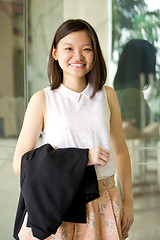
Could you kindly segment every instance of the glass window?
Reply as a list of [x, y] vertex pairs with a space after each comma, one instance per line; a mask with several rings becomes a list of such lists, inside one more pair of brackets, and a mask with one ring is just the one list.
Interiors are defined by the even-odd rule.
[[21, 126], [23, 117], [24, 107], [23, 102], [24, 104], [24, 50], [23, 27], [23, 1], [14, 1], [10, 2], [6, 1], [0, 1], [0, 25], [1, 35], [0, 42], [1, 40], [0, 49], [1, 54], [0, 61], [1, 70], [0, 73], [0, 85], [1, 83], [0, 92], [0, 137], [3, 138], [13, 137], [14, 138], [18, 136]]
[[[159, 23], [160, 15], [160, 10], [158, 1], [147, 1], [143, 0], [139, 1], [132, 1], [112, 0], [112, 61], [110, 65], [114, 75], [110, 75], [110, 84], [115, 88], [119, 101], [124, 131], [129, 149], [132, 162], [133, 180], [134, 205], [135, 211], [135, 221], [131, 230], [129, 239], [160, 239], [160, 234], [159, 225], [160, 219], [159, 215], [160, 209], [160, 158], [159, 151], [160, 143], [159, 139], [160, 135], [160, 100], [159, 96], [160, 82], [160, 27]], [[150, 228], [150, 232], [145, 230]]]
[[19, 183], [19, 178], [13, 173], [12, 164], [13, 154], [17, 138], [19, 134], [22, 124], [24, 113], [24, 25], [23, 18], [24, 14], [23, 9], [23, 0], [19, 0], [7, 1], [0, 1], [0, 196], [0, 210], [1, 214], [0, 227], [0, 239], [11, 239], [12, 236], [13, 220], [15, 216], [15, 210], [18, 199]]
[[47, 1], [41, 1], [40, 5], [38, 0], [30, 0], [27, 1], [28, 7], [28, 24], [27, 28], [28, 32], [28, 37], [26, 34], [26, 40], [29, 40], [26, 43], [28, 52], [26, 52], [27, 62], [26, 60], [27, 66], [27, 75], [28, 100], [36, 91], [40, 90], [49, 85], [47, 74], [47, 64], [50, 48], [53, 38], [55, 32], [57, 28], [63, 21], [63, 0]]

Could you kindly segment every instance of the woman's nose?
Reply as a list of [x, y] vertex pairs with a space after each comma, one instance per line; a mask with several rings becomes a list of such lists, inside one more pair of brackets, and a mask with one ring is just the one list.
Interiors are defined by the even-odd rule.
[[76, 52], [75, 50], [74, 57], [78, 60], [82, 60], [84, 57], [82, 53], [82, 51], [77, 50]]

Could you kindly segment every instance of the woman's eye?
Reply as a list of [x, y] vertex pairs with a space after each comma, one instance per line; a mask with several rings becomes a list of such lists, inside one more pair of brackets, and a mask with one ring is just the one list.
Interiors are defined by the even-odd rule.
[[67, 47], [67, 48], [64, 49], [66, 50], [72, 50], [72, 48], [71, 47]]
[[92, 49], [90, 48], [85, 48], [84, 51], [92, 51]]

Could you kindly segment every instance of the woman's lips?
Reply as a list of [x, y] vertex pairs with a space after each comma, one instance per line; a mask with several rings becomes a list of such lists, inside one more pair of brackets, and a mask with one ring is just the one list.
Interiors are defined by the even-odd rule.
[[85, 66], [85, 64], [81, 63], [71, 63], [68, 65], [75, 67], [81, 68]]

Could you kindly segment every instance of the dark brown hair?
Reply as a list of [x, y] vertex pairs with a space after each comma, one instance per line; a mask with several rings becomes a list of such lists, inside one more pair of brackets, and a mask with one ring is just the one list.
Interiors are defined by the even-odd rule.
[[132, 39], [128, 41], [124, 47], [120, 57], [117, 70], [114, 81], [114, 86], [115, 90], [126, 88], [135, 88], [140, 89], [140, 81], [139, 77], [140, 73], [144, 73], [145, 75], [145, 84], [144, 89], [146, 89], [149, 85], [149, 81], [148, 77], [149, 73], [152, 73], [155, 79], [156, 54], [156, 50], [154, 46], [149, 42], [147, 40], [141, 39]]
[[105, 83], [107, 76], [107, 71], [106, 66], [100, 46], [99, 41], [97, 35], [95, 31], [91, 25], [85, 21], [81, 19], [70, 19], [61, 24], [60, 26], [57, 30], [54, 37], [49, 56], [48, 67], [48, 76], [51, 87], [52, 90], [58, 88], [62, 82], [63, 78], [63, 72], [59, 65], [58, 61], [55, 60], [52, 55], [53, 47], [57, 48], [59, 41], [67, 35], [73, 32], [79, 31], [83, 31], [82, 30], [87, 32], [91, 39], [93, 50], [94, 55], [92, 69], [86, 75], [86, 80], [91, 83], [94, 89], [92, 97], [93, 97], [98, 90], [102, 89], [102, 88]]

